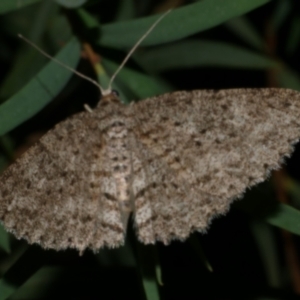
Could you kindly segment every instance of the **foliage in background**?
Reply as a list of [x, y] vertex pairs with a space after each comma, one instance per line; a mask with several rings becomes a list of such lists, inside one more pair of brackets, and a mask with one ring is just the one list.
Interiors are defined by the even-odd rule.
[[[52, 299], [57, 298], [80, 299], [110, 298], [151, 299], [179, 299], [188, 298], [213, 299], [294, 299], [300, 290], [292, 265], [300, 268], [296, 251], [299, 247], [300, 221], [300, 184], [281, 171], [269, 181], [247, 192], [244, 197], [227, 216], [214, 221], [212, 227], [205, 236], [194, 234], [186, 243], [174, 242], [167, 247], [161, 245], [145, 246], [137, 242], [133, 230], [129, 229], [126, 245], [119, 249], [101, 249], [97, 255], [87, 251], [81, 258], [75, 251], [56, 252], [43, 250], [38, 246], [30, 246], [8, 234], [0, 227], [0, 299]], [[57, 122], [82, 109], [84, 103], [94, 106], [100, 95], [93, 85], [73, 76], [70, 72], [49, 61], [25, 43], [17, 39], [17, 34], [21, 33], [66, 64], [75, 68], [79, 62], [80, 72], [97, 77], [103, 85], [116, 68], [126, 53], [154, 22], [162, 11], [162, 1], [58, 0], [0, 0], [1, 31], [0, 40], [1, 85], [0, 90], [0, 168], [2, 169], [43, 133]], [[200, 1], [164, 1], [165, 9], [178, 5], [155, 29], [146, 39], [116, 79], [115, 86], [121, 93], [123, 101], [137, 100], [174, 90], [183, 89], [271, 86], [289, 87], [300, 91], [299, 66], [298, 58], [300, 34], [299, 4], [291, 0], [204, 0]], [[87, 60], [81, 60], [81, 45], [89, 43], [100, 56], [100, 64], [95, 64], [97, 75]], [[299, 177], [297, 151], [286, 167], [296, 178]], [[269, 224], [295, 234], [294, 239]], [[292, 202], [286, 203], [287, 193]]]

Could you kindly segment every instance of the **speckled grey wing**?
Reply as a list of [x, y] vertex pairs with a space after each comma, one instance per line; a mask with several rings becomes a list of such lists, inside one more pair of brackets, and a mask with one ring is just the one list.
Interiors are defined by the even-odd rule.
[[213, 217], [226, 213], [232, 201], [243, 194], [246, 188], [264, 180], [271, 170], [278, 167], [284, 156], [289, 156], [300, 135], [300, 93], [291, 90], [279, 89], [238, 89], [217, 91], [203, 90], [188, 92], [177, 92], [148, 99], [131, 106], [136, 122], [133, 132], [135, 143], [133, 157], [133, 192], [135, 199], [135, 222], [140, 240], [146, 243], [153, 243], [158, 240], [168, 243], [175, 238], [184, 240], [193, 230], [206, 231]]
[[111, 175], [111, 169], [107, 162], [106, 139], [103, 129], [106, 125], [105, 110], [98, 114], [85, 112], [76, 115], [59, 124], [45, 135], [2, 175], [0, 185], [0, 218], [6, 228], [20, 238], [25, 238], [31, 243], [38, 243], [46, 248], [63, 249], [69, 247], [82, 251], [87, 247], [96, 250], [103, 246], [114, 247], [124, 243], [124, 227], [121, 220], [121, 215], [117, 201], [113, 201], [116, 190], [115, 183]]

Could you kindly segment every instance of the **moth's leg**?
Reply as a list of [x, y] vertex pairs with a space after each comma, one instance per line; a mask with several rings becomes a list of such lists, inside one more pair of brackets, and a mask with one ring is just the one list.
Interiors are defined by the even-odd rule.
[[91, 107], [87, 104], [84, 104], [84, 107], [87, 112], [92, 113], [93, 113], [93, 111]]

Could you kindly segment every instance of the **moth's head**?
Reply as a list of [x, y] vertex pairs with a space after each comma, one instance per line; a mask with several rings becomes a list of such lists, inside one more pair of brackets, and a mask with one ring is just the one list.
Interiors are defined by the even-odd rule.
[[119, 96], [119, 92], [113, 89], [108, 89], [110, 90], [104, 90], [102, 91], [100, 100], [99, 104], [102, 105], [103, 105], [104, 101], [106, 103], [108, 103], [114, 102], [121, 103]]

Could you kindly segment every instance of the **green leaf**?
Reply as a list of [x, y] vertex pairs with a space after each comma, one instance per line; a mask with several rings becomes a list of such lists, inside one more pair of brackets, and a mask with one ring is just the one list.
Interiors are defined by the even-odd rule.
[[157, 284], [156, 280], [154, 276], [150, 278], [150, 277], [143, 276], [142, 278], [143, 282], [144, 292], [145, 290], [146, 298], [149, 300], [159, 300], [160, 298]]
[[[12, 97], [0, 106], [0, 135], [3, 135], [28, 119], [34, 115], [52, 100], [62, 89], [72, 75], [72, 73], [56, 63], [51, 61], [23, 88]], [[77, 40], [73, 39], [60, 51], [60, 53], [55, 57], [60, 61], [71, 67], [75, 67], [79, 61], [80, 53], [80, 46]]]
[[[48, 60], [34, 49], [23, 41], [21, 41], [21, 46], [16, 55], [11, 68], [4, 81], [2, 82], [0, 95], [1, 99], [6, 99], [10, 97], [26, 83], [28, 79], [34, 76], [45, 64]], [[28, 19], [32, 14], [30, 26], [23, 28], [18, 26], [13, 33], [16, 37], [16, 32], [23, 34], [34, 43], [40, 45], [40, 47], [44, 47], [41, 40], [51, 20], [53, 28], [54, 26], [53, 17], [57, 14], [58, 6], [51, 0], [45, 0], [39, 5], [34, 7], [34, 9], [26, 9], [26, 15]], [[60, 29], [60, 42], [61, 40], [66, 27], [62, 27], [65, 29]], [[19, 21], [23, 13], [18, 12], [16, 17]], [[11, 25], [9, 22], [7, 26]]]
[[260, 35], [259, 35], [254, 27], [244, 16], [236, 18], [227, 21], [224, 25], [227, 27], [244, 41], [253, 47], [259, 50], [263, 50], [264, 46], [264, 42]]
[[[202, 1], [179, 8], [174, 10], [163, 19], [158, 26], [160, 29], [154, 29], [142, 44], [149, 46], [178, 40], [196, 33], [218, 25], [232, 18], [248, 12], [270, 1], [271, 0], [229, 0], [225, 1], [215, 0]], [[99, 40], [99, 44], [116, 48], [130, 47], [134, 45], [137, 41], [150, 27], [158, 19], [157, 15], [136, 20], [116, 23], [102, 26], [102, 34]]]
[[298, 45], [299, 47], [300, 33], [300, 22], [299, 18], [294, 18], [292, 21], [291, 27], [288, 33], [288, 37], [286, 45], [286, 50], [289, 55], [290, 55], [297, 51]]
[[300, 209], [300, 184], [297, 180], [292, 178], [293, 177], [285, 176], [285, 180], [283, 182], [285, 189], [287, 190], [291, 197], [291, 203], [298, 209]]
[[5, 299], [13, 295], [16, 290], [17, 290], [41, 268], [45, 262], [47, 257], [46, 252], [42, 252], [40, 248], [36, 247], [30, 247], [14, 264], [4, 275], [0, 280], [0, 300]]
[[146, 69], [153, 72], [161, 72], [176, 68], [192, 68], [202, 66], [212, 66], [249, 69], [264, 69], [273, 68], [278, 66], [277, 62], [265, 56], [247, 49], [232, 45], [220, 42], [188, 40], [179, 44], [175, 44], [158, 47], [150, 50], [145, 50], [142, 54], [136, 55], [139, 63]]
[[203, 264], [209, 272], [213, 272], [213, 269], [207, 257], [197, 236], [195, 235], [197, 234], [192, 234], [188, 240], [188, 241], [195, 252], [196, 253]]
[[76, 11], [80, 19], [84, 24], [87, 29], [89, 29], [98, 28], [99, 24], [97, 19], [92, 15], [84, 9], [81, 8]]
[[250, 191], [246, 192], [244, 199], [235, 203], [236, 206], [251, 215], [260, 220], [288, 231], [295, 234], [300, 235], [300, 211], [288, 205], [280, 203], [274, 200], [274, 196], [270, 185], [268, 181], [262, 183], [255, 187]]
[[4, 300], [9, 298], [8, 297], [12, 295], [17, 289], [18, 287], [12, 283], [2, 278], [0, 281], [0, 292], [1, 290], [0, 296], [0, 300]]
[[8, 165], [8, 161], [6, 156], [2, 155], [0, 155], [0, 174], [4, 168]]
[[136, 8], [136, 6], [134, 0], [129, 0], [125, 1], [121, 1], [118, 10], [116, 18], [117, 21], [120, 21], [129, 20], [133, 18], [135, 14]]
[[76, 8], [81, 6], [87, 2], [87, 0], [55, 0], [57, 3], [67, 8]]
[[[49, 36], [52, 43], [60, 48], [62, 44], [64, 44], [70, 40], [73, 35], [71, 26], [66, 16], [58, 13], [50, 19], [51, 24], [52, 25], [47, 28], [47, 35]], [[59, 49], [56, 46], [55, 49]]]
[[[138, 242], [135, 244], [137, 245], [138, 259], [138, 264], [139, 270], [141, 274], [143, 288], [147, 299], [150, 300], [160, 300], [158, 282], [155, 275], [160, 274], [160, 267], [158, 261], [157, 251], [156, 246], [152, 246], [148, 245], [146, 246], [141, 244]], [[161, 278], [158, 279], [161, 280]]]
[[1, 0], [0, 3], [0, 14], [3, 14], [11, 11], [20, 9], [31, 4], [41, 1], [42, 0]]
[[[1, 149], [6, 156], [6, 158], [13, 162], [14, 158], [13, 152], [15, 147], [14, 143], [11, 138], [7, 135], [3, 135], [5, 136], [0, 136], [0, 145]], [[0, 170], [1, 172], [1, 167]]]
[[276, 203], [270, 213], [270, 214], [265, 215], [262, 219], [266, 222], [270, 224], [286, 230], [290, 232], [295, 234], [300, 235], [300, 211], [288, 205], [280, 203]]
[[267, 280], [270, 287], [279, 289], [281, 286], [280, 282], [281, 280], [281, 276], [279, 260], [279, 255], [276, 240], [274, 234], [274, 232], [270, 226], [265, 223], [255, 220], [250, 224], [253, 234], [255, 241], [256, 239], [257, 247], [261, 257], [261, 261], [264, 266], [265, 271]]
[[298, 74], [293, 70], [290, 69], [286, 67], [283, 67], [278, 74], [277, 80], [278, 80], [280, 86], [282, 87], [289, 88], [300, 91], [300, 79], [299, 74]]
[[274, 27], [275, 30], [279, 30], [279, 29], [283, 23], [287, 18], [292, 9], [291, 1], [287, 0], [288, 1], [284, 1], [280, 0], [281, 1], [277, 1], [277, 4], [273, 13], [272, 19], [272, 23]]
[[47, 298], [48, 290], [56, 284], [57, 278], [63, 277], [63, 268], [58, 266], [46, 266], [42, 267], [21, 286], [17, 289], [9, 299], [11, 300], [26, 299], [43, 299]]

